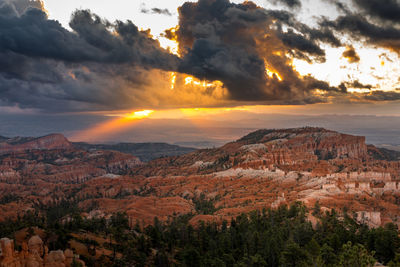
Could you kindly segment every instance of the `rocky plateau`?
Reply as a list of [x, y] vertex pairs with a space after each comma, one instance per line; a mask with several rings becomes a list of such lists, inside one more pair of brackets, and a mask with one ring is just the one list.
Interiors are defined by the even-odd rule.
[[[400, 225], [400, 162], [397, 154], [366, 144], [364, 137], [348, 135], [320, 128], [305, 127], [296, 129], [262, 130], [251, 133], [236, 141], [214, 149], [202, 149], [183, 155], [162, 158], [143, 163], [134, 156], [113, 151], [89, 151], [75, 147], [61, 135], [52, 135], [35, 139], [7, 139], [0, 144], [0, 220], [9, 220], [44, 205], [52, 205], [63, 200], [75, 201], [85, 217], [109, 217], [116, 212], [127, 212], [132, 227], [136, 223], [151, 224], [156, 216], [162, 221], [179, 214], [194, 213], [191, 223], [196, 224], [200, 221], [211, 221], [222, 222], [245, 212], [273, 208], [301, 200], [310, 210], [318, 203], [322, 210], [345, 210], [359, 221], [376, 228], [390, 221]], [[214, 210], [205, 212], [197, 207], [199, 199], [212, 203]]]

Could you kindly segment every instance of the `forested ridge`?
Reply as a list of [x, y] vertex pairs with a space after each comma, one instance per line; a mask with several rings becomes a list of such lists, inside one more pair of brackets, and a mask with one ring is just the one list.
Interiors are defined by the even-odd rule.
[[[35, 226], [45, 230], [47, 238], [44, 240], [49, 249], [64, 249], [69, 247], [69, 241], [73, 239], [87, 245], [89, 254], [80, 256], [88, 266], [373, 266], [376, 261], [389, 266], [400, 266], [400, 241], [397, 226], [391, 223], [379, 228], [371, 229], [367, 226], [356, 222], [349, 213], [333, 211], [322, 213], [316, 204], [314, 210], [309, 211], [300, 203], [295, 203], [289, 207], [282, 206], [275, 210], [254, 211], [234, 218], [229, 222], [225, 221], [221, 224], [202, 222], [195, 226], [189, 224], [192, 214], [172, 217], [166, 222], [162, 222], [155, 218], [152, 225], [144, 226], [138, 221], [134, 228], [129, 227], [128, 217], [123, 213], [117, 213], [107, 220], [103, 218], [85, 219], [80, 216], [78, 208], [71, 202], [64, 201], [52, 207], [48, 207], [44, 212], [30, 212], [14, 221], [7, 221], [0, 224], [0, 236], [13, 238], [16, 231], [25, 228], [30, 229]], [[85, 233], [104, 238], [108, 242], [100, 243], [94, 239], [78, 238]], [[109, 255], [97, 256], [95, 252], [100, 246], [113, 252]], [[318, 219], [318, 223], [313, 227], [306, 217], [310, 212]]]

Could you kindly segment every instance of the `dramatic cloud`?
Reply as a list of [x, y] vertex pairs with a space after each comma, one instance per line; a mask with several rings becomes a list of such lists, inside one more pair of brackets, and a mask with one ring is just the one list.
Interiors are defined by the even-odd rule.
[[70, 32], [62, 27], [58, 22], [47, 19], [47, 15], [43, 11], [36, 9], [30, 9], [19, 17], [0, 14], [0, 52], [8, 54], [0, 57], [7, 60], [10, 53], [40, 59], [52, 59], [70, 62], [124, 63], [170, 70], [176, 68], [179, 59], [160, 47], [159, 42], [151, 38], [147, 32], [140, 31], [131, 21], [125, 23], [118, 21], [114, 24], [102, 20], [97, 16], [85, 10], [76, 11], [73, 15], [70, 25], [75, 32]]
[[172, 16], [172, 14], [168, 9], [164, 9], [156, 8], [147, 9], [143, 6], [140, 11], [142, 12], [140, 13], [149, 14], [159, 14], [163, 15]]
[[0, 13], [12, 15], [19, 16], [26, 12], [28, 9], [33, 8], [45, 11], [43, 2], [40, 0], [3, 0], [1, 1], [0, 2]]
[[[225, 0], [202, 0], [184, 3], [179, 9], [179, 24], [176, 29], [167, 31], [165, 35], [179, 44], [179, 57], [163, 48], [149, 31], [142, 31], [130, 21], [107, 21], [87, 10], [77, 10], [71, 15], [70, 30], [65, 29], [59, 22], [49, 19], [40, 0], [0, 0], [0, 106], [46, 110], [53, 112], [124, 109], [150, 107], [190, 107], [231, 106], [243, 104], [304, 104], [325, 102], [336, 97], [345, 97], [349, 95], [347, 88], [372, 89], [372, 85], [364, 85], [359, 82], [344, 82], [337, 88], [310, 75], [302, 76], [293, 68], [293, 59], [298, 58], [311, 63], [326, 61], [325, 46], [339, 47], [343, 45], [337, 34], [348, 33], [352, 36], [356, 33], [370, 43], [390, 48], [398, 53], [400, 46], [400, 33], [397, 27], [381, 21], [395, 20], [392, 15], [377, 10], [368, 17], [349, 11], [346, 5], [340, 5], [343, 15], [334, 20], [322, 19], [318, 28], [311, 27], [299, 21], [293, 13], [283, 10], [267, 10], [248, 1], [238, 5]], [[376, 101], [396, 99], [396, 95], [373, 91], [364, 98]], [[349, 47], [343, 55], [351, 62], [358, 62], [359, 58], [353, 47]], [[143, 9], [143, 13], [172, 15], [167, 9]], [[294, 0], [279, 0], [289, 8], [301, 8], [301, 2]], [[203, 86], [196, 86], [187, 82], [188, 75], [200, 80]], [[366, 13], [370, 10], [366, 4], [358, 3]], [[370, 17], [380, 21], [369, 21]]]
[[353, 46], [347, 46], [346, 50], [343, 52], [342, 56], [347, 59], [349, 63], [358, 63], [360, 61], [360, 57], [359, 56], [355, 50]]
[[322, 28], [313, 28], [301, 22], [296, 19], [294, 14], [286, 11], [280, 10], [265, 10], [266, 13], [274, 19], [275, 23], [275, 28], [281, 35], [285, 34], [282, 30], [283, 27], [289, 27], [289, 35], [291, 29], [296, 31], [301, 34], [305, 37], [309, 43], [313, 42], [313, 47], [319, 44], [318, 42], [326, 43], [334, 47], [338, 47], [342, 45], [340, 40], [334, 35], [332, 31], [324, 27]]
[[372, 85], [368, 84], [362, 84], [360, 81], [356, 80], [352, 82], [346, 82], [345, 85], [350, 88], [361, 89], [366, 89], [370, 90], [374, 87]]
[[367, 0], [369, 1], [363, 0], [353, 0], [354, 3], [365, 10], [370, 16], [381, 19], [382, 20], [386, 20], [399, 23], [400, 21], [400, 2], [397, 0]]
[[[353, 0], [357, 5], [362, 7], [366, 10], [363, 12], [353, 12], [344, 4], [340, 2], [336, 2], [337, 7], [345, 14], [332, 21], [325, 19], [320, 22], [321, 26], [332, 29], [340, 33], [348, 34], [353, 39], [362, 41], [364, 38], [370, 44], [380, 46], [391, 50], [399, 54], [400, 54], [400, 28], [395, 25], [399, 20], [398, 11], [400, 8], [400, 4], [394, 0], [376, 1], [378, 0], [369, 1]], [[378, 22], [367, 18], [379, 18]]]
[[[159, 42], [153, 39], [147, 31], [139, 31], [137, 27], [130, 21], [125, 22], [118, 21], [113, 24], [102, 20], [97, 16], [86, 10], [75, 11], [69, 26], [78, 34], [80, 38], [99, 51], [96, 58], [90, 59], [94, 61], [103, 61], [107, 63], [128, 63], [142, 66], [162, 69], [167, 70], [171, 70], [175, 69], [178, 63], [179, 59], [165, 50], [161, 48]], [[112, 30], [116, 33], [115, 35]]]
[[303, 59], [311, 63], [312, 61], [306, 54], [314, 56], [318, 62], [325, 62], [325, 51], [321, 49], [319, 45], [309, 39], [307, 39], [304, 35], [295, 33], [294, 34], [293, 30], [289, 30], [289, 31], [285, 33], [281, 32], [280, 31], [278, 35], [281, 40], [285, 46], [291, 48], [293, 52], [293, 56]]
[[361, 37], [365, 37], [369, 43], [388, 48], [400, 54], [400, 29], [390, 26], [382, 26], [370, 23], [363, 16], [356, 14], [353, 15], [341, 16], [334, 21], [330, 22], [326, 22], [325, 25], [333, 28], [338, 31], [347, 33], [353, 37], [357, 34]]
[[366, 100], [377, 101], [387, 101], [400, 100], [400, 94], [399, 92], [391, 91], [383, 91], [377, 90], [365, 95], [364, 97]]
[[[58, 22], [48, 19], [46, 14], [41, 9], [37, 9], [37, 2], [26, 1], [24, 7], [21, 0], [11, 3], [0, 0], [0, 101], [2, 105], [18, 105], [24, 108], [37, 108], [57, 111], [123, 108], [129, 108], [142, 100], [136, 92], [145, 88], [151, 82], [150, 69], [171, 70], [177, 70], [179, 58], [160, 47], [159, 43], [150, 36], [149, 32], [141, 31], [130, 21], [110, 23], [85, 10], [76, 11], [72, 16], [70, 25], [74, 32], [64, 29]], [[23, 13], [14, 11], [24, 9]]]
[[301, 7], [301, 3], [300, 0], [276, 0], [272, 1], [276, 4], [277, 3], [281, 3], [287, 6], [292, 8], [297, 7]]
[[[302, 58], [315, 57], [323, 61], [324, 52], [311, 37], [315, 37], [319, 40], [327, 40], [335, 37], [307, 27], [303, 24], [297, 22], [292, 14], [284, 11], [269, 11], [258, 7], [250, 1], [242, 4], [233, 4], [226, 0], [201, 0], [196, 3], [185, 3], [179, 9], [179, 30], [173, 33], [167, 31], [167, 36], [176, 39], [179, 43], [183, 61], [179, 68], [180, 71], [205, 79], [222, 81], [228, 89], [231, 98], [235, 100], [258, 101], [281, 103], [308, 103], [324, 101], [311, 93], [313, 89], [332, 91], [341, 91], [332, 87], [325, 82], [319, 81], [311, 77], [302, 78], [290, 65], [291, 58], [287, 55], [296, 56]], [[304, 34], [293, 32], [294, 28], [303, 30]], [[291, 27], [288, 31], [283, 31], [283, 25]]]

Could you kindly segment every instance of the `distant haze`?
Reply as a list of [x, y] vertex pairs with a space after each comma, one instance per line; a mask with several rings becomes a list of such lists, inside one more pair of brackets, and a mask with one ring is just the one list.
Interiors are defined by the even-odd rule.
[[[164, 142], [196, 147], [205, 147], [218, 146], [237, 139], [254, 130], [264, 128], [289, 128], [307, 126], [318, 126], [350, 134], [367, 136], [367, 143], [377, 144], [400, 145], [400, 117], [395, 116], [349, 115], [292, 115], [276, 114], [266, 115], [252, 114], [240, 112], [236, 117], [233, 113], [227, 119], [221, 115], [194, 120], [184, 119], [149, 119], [141, 121], [123, 132], [108, 136], [103, 139], [79, 140], [73, 141], [86, 141], [94, 143], [141, 142]], [[81, 129], [93, 126], [108, 119], [103, 116], [86, 115], [65, 115], [61, 116], [43, 115], [0, 115], [0, 136], [40, 136], [55, 132], [59, 132], [69, 137]]]

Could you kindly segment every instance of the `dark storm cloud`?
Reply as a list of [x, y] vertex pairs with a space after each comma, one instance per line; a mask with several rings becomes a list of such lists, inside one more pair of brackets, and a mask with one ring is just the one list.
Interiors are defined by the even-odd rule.
[[391, 91], [382, 91], [378, 90], [380, 91], [374, 91], [364, 96], [364, 99], [374, 101], [389, 101], [400, 100], [400, 94], [399, 92]]
[[356, 80], [352, 82], [347, 82], [345, 83], [347, 87], [358, 89], [367, 89], [369, 90], [373, 88], [373, 86], [369, 84], [364, 84], [357, 80]]
[[287, 11], [281, 10], [264, 10], [267, 14], [276, 20], [275, 24], [278, 30], [282, 31], [283, 26], [286, 26], [290, 28], [294, 29], [298, 32], [304, 35], [311, 43], [312, 40], [316, 46], [317, 41], [329, 44], [334, 47], [338, 47], [342, 45], [341, 42], [334, 34], [330, 29], [324, 27], [318, 28], [313, 28], [301, 22], [296, 19], [294, 14]]
[[357, 34], [360, 38], [365, 37], [369, 43], [391, 49], [396, 52], [400, 54], [400, 29], [394, 27], [390, 25], [386, 26], [382, 26], [370, 23], [366, 18], [361, 15], [357, 14], [349, 14], [351, 15], [341, 16], [334, 21], [325, 21], [323, 25], [334, 29], [338, 31], [346, 33], [350, 35], [354, 38], [358, 38], [354, 35]]
[[[180, 58], [160, 47], [159, 42], [152, 37], [149, 31], [141, 31], [130, 21], [109, 22], [86, 10], [79, 10], [73, 13], [70, 22], [71, 31], [64, 28], [59, 22], [48, 19], [41, 1], [17, 0], [0, 0], [0, 106], [39, 109], [54, 112], [123, 109], [147, 106], [180, 105], [169, 98], [180, 98], [179, 92], [183, 92], [186, 98], [198, 94], [205, 94], [213, 100], [212, 105], [218, 106], [220, 102], [239, 103], [304, 104], [326, 102], [329, 96], [346, 96], [348, 87], [354, 87], [358, 84], [342, 83], [338, 88], [310, 76], [300, 76], [292, 66], [293, 56], [312, 62], [325, 62], [325, 53], [320, 44], [328, 44], [335, 47], [343, 46], [334, 33], [358, 31], [363, 36], [380, 34], [385, 43], [399, 41], [392, 36], [397, 32], [394, 27], [371, 24], [361, 16], [348, 13], [334, 21], [323, 20], [320, 28], [313, 28], [297, 20], [293, 13], [282, 10], [266, 10], [250, 2], [235, 4], [225, 0], [200, 0], [196, 3], [188, 2], [179, 7], [179, 30], [166, 32], [166, 36], [179, 42]], [[189, 74], [201, 79], [213, 81], [218, 80], [224, 84], [223, 94], [217, 94], [218, 88], [212, 87], [200, 92], [177, 90], [171, 93], [169, 82], [163, 75], [168, 75], [165, 71]], [[147, 12], [170, 15], [170, 11], [156, 8]], [[281, 0], [291, 7], [299, 7], [298, 1]], [[376, 100], [388, 100], [389, 96], [383, 97], [374, 92]], [[352, 23], [348, 17], [355, 17], [363, 23]], [[387, 32], [380, 30], [386, 26]], [[371, 30], [371, 25], [378, 28]], [[205, 106], [209, 103], [198, 103]]]
[[370, 16], [381, 19], [382, 20], [386, 20], [399, 23], [400, 21], [400, 2], [397, 0], [353, 0], [354, 3], [358, 6], [365, 10]]
[[165, 9], [156, 8], [146, 9], [144, 6], [140, 9], [141, 13], [148, 14], [159, 14], [163, 15], [172, 16], [172, 14], [169, 10], [165, 8]]
[[0, 13], [18, 16], [23, 14], [24, 13], [29, 9], [33, 8], [41, 10], [44, 10], [43, 2], [39, 0], [1, 0], [0, 3]]
[[342, 56], [346, 58], [349, 62], [350, 63], [358, 63], [360, 60], [360, 58], [353, 46], [348, 46], [344, 52], [343, 52]]
[[273, 3], [278, 4], [276, 3], [281, 3], [291, 8], [297, 8], [301, 7], [301, 1], [299, 0], [274, 0]]
[[343, 92], [347, 92], [348, 87], [349, 88], [358, 89], [363, 89], [370, 90], [374, 88], [375, 87], [369, 84], [364, 84], [362, 83], [358, 80], [353, 80], [355, 81], [347, 82], [343, 82], [338, 86], [342, 91]]
[[85, 10], [76, 11], [72, 16], [70, 25], [74, 32], [64, 29], [57, 21], [49, 20], [44, 12], [36, 6], [39, 1], [8, 1], [0, 0], [0, 101], [2, 105], [19, 106], [23, 108], [36, 108], [55, 111], [88, 110], [128, 108], [136, 101], [133, 96], [135, 91], [140, 91], [143, 86], [149, 83], [149, 73], [150, 69], [176, 70], [179, 61], [178, 57], [161, 48], [156, 40], [152, 39], [148, 32], [140, 31], [131, 21], [110, 23]]
[[[107, 63], [129, 63], [147, 67], [158, 68], [166, 70], [173, 70], [176, 66], [178, 62], [178, 58], [160, 47], [159, 42], [151, 38], [148, 32], [144, 31], [139, 31], [138, 27], [130, 21], [124, 22], [118, 21], [112, 24], [107, 21], [101, 20], [98, 16], [93, 14], [86, 10], [79, 10], [74, 13], [69, 26], [87, 43], [100, 52], [96, 57], [90, 60], [97, 61], [103, 61]], [[117, 35], [113, 34], [110, 30], [115, 30]]]
[[[174, 34], [167, 32], [167, 36], [178, 39], [180, 46], [180, 50], [183, 55], [183, 61], [179, 68], [180, 71], [205, 79], [222, 81], [228, 89], [231, 98], [235, 100], [262, 101], [274, 101], [283, 103], [306, 102], [311, 100], [315, 102], [324, 101], [317, 97], [311, 97], [311, 91], [315, 89], [334, 91], [343, 91], [311, 77], [302, 78], [290, 67], [288, 54], [311, 61], [310, 56], [315, 60], [324, 61], [325, 53], [319, 46], [317, 41], [339, 43], [337, 39], [327, 31], [319, 31], [297, 22], [290, 12], [266, 10], [258, 7], [253, 2], [246, 2], [242, 4], [234, 4], [224, 0], [201, 0], [196, 3], [185, 3], [179, 9], [179, 30]], [[278, 76], [271, 75], [270, 77], [264, 73], [266, 68], [278, 73], [283, 80], [279, 81]], [[282, 30], [285, 26], [292, 27], [286, 31]], [[300, 33], [295, 33], [293, 29], [300, 30]]]
[[[173, 69], [178, 62], [178, 58], [170, 54], [159, 46], [159, 43], [150, 37], [147, 32], [142, 32], [130, 21], [124, 23], [118, 21], [112, 24], [85, 10], [76, 11], [72, 16], [70, 25], [75, 33], [66, 30], [56, 21], [48, 20], [46, 14], [40, 9], [29, 9], [20, 16], [7, 16], [0, 13], [0, 52], [14, 53], [34, 58], [45, 58], [70, 62], [122, 63], [135, 64], [164, 69]], [[112, 34], [110, 30], [114, 30], [118, 35]]]
[[[334, 20], [323, 19], [320, 24], [322, 28], [335, 30], [336, 32], [348, 34], [352, 39], [364, 41], [365, 40], [370, 44], [387, 48], [400, 54], [400, 28], [395, 25], [399, 19], [399, 13], [395, 10], [399, 10], [399, 3], [391, 0], [379, 1], [369, 1], [353, 0], [357, 5], [363, 8], [363, 9], [355, 11], [351, 11], [346, 4], [337, 1], [333, 1], [338, 7], [340, 11], [345, 14]], [[395, 13], [387, 9], [390, 7]], [[378, 21], [373, 19], [378, 17]]]
[[[180, 26], [177, 36], [182, 54], [182, 59], [167, 52], [145, 31], [140, 31], [131, 21], [111, 23], [86, 10], [78, 10], [72, 15], [70, 25], [73, 32], [64, 29], [58, 22], [48, 19], [46, 14], [36, 6], [25, 6], [31, 2], [24, 0], [15, 0], [11, 3], [25, 3], [18, 8], [14, 4], [0, 0], [0, 55], [1, 101], [10, 105], [18, 104], [22, 107], [37, 108], [60, 111], [72, 110], [120, 108], [129, 108], [129, 104], [140, 102], [139, 94], [151, 79], [150, 72], [153, 68], [169, 71], [178, 71], [190, 74], [202, 79], [222, 81], [229, 93], [230, 99], [236, 101], [261, 101], [267, 103], [285, 103], [298, 104], [324, 102], [323, 97], [313, 95], [312, 90], [317, 89], [338, 92], [345, 92], [313, 77], [301, 77], [291, 68], [289, 55], [312, 61], [325, 61], [325, 53], [318, 45], [323, 42], [338, 46], [339, 42], [329, 31], [311, 28], [297, 21], [292, 13], [285, 11], [276, 11], [261, 9], [251, 2], [240, 4], [233, 4], [226, 0], [201, 0], [197, 3], [185, 3], [180, 9]], [[151, 13], [166, 13], [165, 10], [152, 9]], [[266, 68], [271, 72], [267, 76]]]
[[47, 20], [47, 16], [43, 11], [36, 9], [30, 9], [20, 17], [14, 16], [10, 17], [0, 16], [0, 51], [3, 52], [13, 53], [30, 57], [47, 58], [69, 61], [73, 62], [77, 61], [96, 60], [96, 55], [102, 51], [90, 45], [76, 35], [67, 31], [56, 21]]
[[325, 51], [321, 49], [319, 45], [313, 41], [312, 41], [301, 34], [294, 33], [292, 29], [287, 32], [282, 32], [278, 33], [279, 38], [281, 39], [284, 45], [293, 49], [293, 55], [297, 57], [305, 60], [311, 63], [313, 61], [306, 54], [313, 56], [315, 60], [321, 62], [325, 62]]
[[1, 105], [13, 106], [17, 105], [22, 108], [36, 108], [54, 112], [76, 111], [99, 110], [122, 109], [127, 109], [140, 102], [135, 92], [141, 92], [146, 85], [150, 82], [150, 76], [148, 71], [140, 68], [133, 68], [130, 66], [120, 66], [92, 64], [84, 66], [66, 66], [62, 62], [48, 61], [46, 63], [34, 65], [28, 72], [29, 76], [24, 79], [9, 78], [4, 75], [0, 75], [0, 101]]
[[[158, 68], [171, 68], [178, 60], [159, 47], [158, 43], [152, 39], [144, 32], [139, 32], [136, 26], [130, 22], [124, 23], [118, 22], [114, 25], [102, 21], [96, 16], [87, 11], [78, 11], [73, 14], [73, 18], [70, 25], [78, 34], [73, 33], [63, 28], [58, 22], [47, 19], [47, 15], [41, 10], [34, 8], [28, 10], [19, 16], [14, 16], [0, 14], [0, 52], [5, 53], [1, 57], [2, 62], [6, 61], [11, 53], [39, 59], [44, 58], [69, 62], [83, 62], [90, 61], [104, 63], [125, 63], [147, 65]], [[108, 28], [115, 29], [119, 36], [112, 35]], [[11, 7], [3, 2], [2, 7]]]

